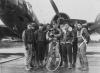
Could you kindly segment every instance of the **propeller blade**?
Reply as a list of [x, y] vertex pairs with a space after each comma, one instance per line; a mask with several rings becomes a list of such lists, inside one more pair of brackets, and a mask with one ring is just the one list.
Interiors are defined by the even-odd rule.
[[52, 0], [50, 0], [50, 2], [56, 14], [59, 14], [59, 11], [54, 1]]
[[95, 22], [95, 26], [97, 26], [96, 31], [96, 32], [100, 34], [100, 14], [99, 14], [96, 19]]
[[98, 14], [96, 18], [95, 22], [97, 25], [99, 21], [100, 23], [100, 14]]
[[96, 19], [94, 23], [94, 24], [89, 27], [91, 31], [92, 31], [96, 32], [100, 34], [100, 14], [99, 14]]

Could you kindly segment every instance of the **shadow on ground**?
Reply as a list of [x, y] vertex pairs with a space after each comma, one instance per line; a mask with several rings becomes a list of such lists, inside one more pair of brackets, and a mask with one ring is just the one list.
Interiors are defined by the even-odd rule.
[[10, 53], [2, 54], [0, 52], [0, 59], [7, 58], [13, 56], [24, 56], [24, 54], [23, 53], [19, 53], [9, 54]]
[[100, 52], [88, 52], [85, 54], [90, 55], [94, 55], [97, 54], [95, 55], [100, 54]]
[[16, 41], [18, 42], [14, 41], [0, 41], [0, 48], [8, 48], [19, 47], [23, 46], [23, 42], [20, 42]]

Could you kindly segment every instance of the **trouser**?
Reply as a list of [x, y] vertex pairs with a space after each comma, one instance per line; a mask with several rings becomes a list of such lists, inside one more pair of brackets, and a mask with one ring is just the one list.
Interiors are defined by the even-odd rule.
[[49, 44], [46, 44], [45, 56], [47, 59], [48, 54]]
[[77, 42], [73, 42], [73, 49], [72, 47], [73, 51], [73, 65], [77, 64], [76, 63], [77, 55], [78, 45], [77, 47]]
[[46, 44], [45, 46], [44, 42], [38, 42], [37, 44], [36, 53], [37, 57], [36, 55], [37, 61], [38, 63], [43, 61], [45, 56], [46, 48]]
[[27, 44], [27, 48], [26, 46], [27, 49], [25, 53], [25, 55], [26, 65], [31, 66], [32, 60], [32, 55], [33, 57], [32, 50], [32, 44]]
[[67, 58], [69, 63], [72, 64], [72, 44], [70, 43], [66, 43], [67, 53]]
[[61, 61], [60, 66], [62, 66], [63, 60], [62, 53], [63, 55], [62, 51], [62, 47], [63, 49], [62, 44], [61, 42], [60, 45], [59, 52], [61, 56]]
[[36, 50], [34, 45], [32, 48], [32, 57], [31, 66], [33, 67], [37, 65], [36, 58]]
[[[79, 58], [81, 66], [87, 68], [88, 68], [88, 62], [87, 58], [86, 53], [87, 44], [83, 42], [81, 45], [81, 46], [78, 47]], [[80, 46], [80, 43], [79, 44]]]
[[67, 53], [67, 45], [65, 43], [61, 43], [60, 45], [60, 49], [61, 59], [61, 66], [64, 60], [65, 64], [69, 65], [68, 64]]

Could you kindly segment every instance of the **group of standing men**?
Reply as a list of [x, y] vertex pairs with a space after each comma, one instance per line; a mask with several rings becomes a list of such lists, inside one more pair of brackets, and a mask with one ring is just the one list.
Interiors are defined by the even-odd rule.
[[[83, 70], [87, 70], [88, 68], [88, 61], [86, 56], [86, 52], [87, 44], [89, 41], [89, 34], [86, 28], [83, 28], [82, 24], [80, 24], [76, 22], [75, 23], [73, 27], [68, 24], [70, 23], [62, 24], [61, 24], [53, 22], [53, 23], [46, 26], [46, 27], [42, 24], [39, 25], [39, 29], [36, 30], [35, 27], [35, 23], [32, 23], [28, 25], [26, 30], [23, 33], [23, 40], [25, 44], [26, 50], [25, 56], [26, 58], [26, 69], [28, 70], [32, 68], [33, 67], [38, 67], [36, 68], [43, 66], [43, 65], [45, 61], [43, 61], [47, 58], [49, 51], [48, 53], [49, 46], [50, 48], [49, 43], [52, 42], [47, 39], [50, 37], [51, 37], [50, 34], [47, 33], [50, 32], [55, 35], [54, 37], [58, 39], [56, 40], [59, 40], [60, 45], [59, 43], [60, 49], [59, 47], [59, 52], [61, 56], [61, 62], [60, 66], [62, 67], [66, 67], [70, 69], [73, 68], [75, 68], [76, 64], [77, 54], [78, 51], [79, 58], [81, 66], [80, 69]], [[53, 31], [53, 32], [51, 31], [52, 29]]]

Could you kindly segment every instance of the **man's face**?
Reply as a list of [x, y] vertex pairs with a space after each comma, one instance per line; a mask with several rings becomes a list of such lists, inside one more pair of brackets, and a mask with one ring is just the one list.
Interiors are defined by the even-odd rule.
[[62, 23], [60, 26], [61, 30], [64, 26]]
[[82, 28], [82, 25], [81, 24], [77, 24], [77, 28], [80, 29]]
[[33, 26], [29, 25], [28, 24], [27, 29], [31, 29], [32, 27]]
[[65, 24], [65, 29], [68, 30], [69, 26], [68, 24]]
[[53, 28], [58, 28], [58, 26], [59, 25], [55, 24], [54, 23]]
[[74, 24], [74, 27], [77, 28], [78, 21], [77, 23], [77, 20]]
[[35, 29], [35, 27], [32, 27], [32, 29]]
[[43, 26], [39, 26], [39, 29], [43, 29]]
[[47, 29], [50, 29], [50, 25], [47, 25]]

